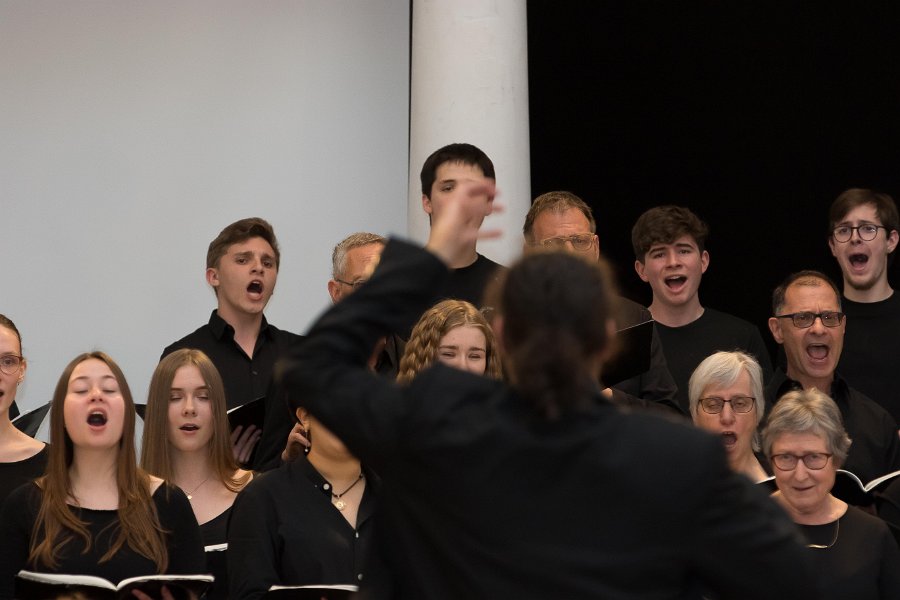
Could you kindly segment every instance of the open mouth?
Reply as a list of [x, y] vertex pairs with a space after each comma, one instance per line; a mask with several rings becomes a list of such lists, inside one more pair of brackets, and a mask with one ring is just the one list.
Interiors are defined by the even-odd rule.
[[735, 432], [722, 432], [721, 437], [722, 441], [726, 448], [733, 447], [736, 443], [737, 438]]
[[815, 360], [823, 360], [827, 358], [829, 354], [829, 346], [822, 344], [812, 344], [808, 346], [806, 350], [809, 357]]
[[860, 268], [866, 265], [869, 259], [869, 257], [865, 254], [858, 253], [854, 253], [849, 256], [849, 261], [851, 265], [855, 267]]
[[687, 280], [686, 276], [680, 275], [665, 278], [665, 283], [670, 289], [674, 289], [679, 288], [685, 284]]
[[88, 424], [92, 426], [104, 426], [107, 422], [107, 416], [103, 413], [98, 411], [94, 411], [89, 414], [87, 420]]
[[187, 424], [183, 425], [178, 429], [185, 431], [191, 432], [199, 430], [199, 427], [194, 424]]
[[258, 280], [253, 280], [247, 287], [247, 291], [252, 294], [262, 294], [264, 289], [262, 282]]

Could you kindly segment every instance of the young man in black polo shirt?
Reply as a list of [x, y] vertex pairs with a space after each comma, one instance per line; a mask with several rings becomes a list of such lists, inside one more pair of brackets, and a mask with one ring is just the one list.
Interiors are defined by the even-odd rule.
[[868, 189], [848, 189], [837, 197], [830, 207], [829, 216], [830, 225], [829, 246], [841, 269], [843, 278], [843, 309], [851, 324], [846, 333], [843, 352], [839, 367], [842, 374], [855, 387], [885, 408], [900, 423], [900, 390], [895, 375], [900, 369], [900, 355], [897, 351], [897, 341], [900, 337], [900, 295], [895, 294], [888, 281], [888, 270], [898, 244], [900, 224], [897, 208], [891, 196]]
[[[268, 323], [263, 312], [275, 288], [280, 260], [277, 240], [270, 224], [261, 218], [245, 218], [229, 225], [208, 245], [206, 279], [216, 294], [217, 306], [207, 323], [164, 349], [162, 357], [182, 348], [199, 349], [208, 355], [219, 371], [225, 386], [227, 405], [230, 409], [260, 398], [268, 398], [274, 364], [291, 346], [301, 340], [301, 336], [277, 328]], [[261, 432], [250, 426], [235, 443], [236, 457], [245, 464], [255, 445], [266, 432]], [[281, 437], [278, 443], [284, 448], [285, 432], [269, 432]]]
[[757, 359], [767, 381], [772, 375], [771, 361], [758, 328], [745, 320], [702, 306], [699, 300], [699, 288], [702, 277], [709, 265], [709, 254], [705, 248], [708, 226], [686, 207], [663, 206], [650, 209], [641, 215], [632, 229], [632, 242], [635, 255], [635, 269], [639, 277], [652, 288], [653, 299], [649, 309], [656, 323], [669, 370], [678, 388], [676, 399], [683, 411], [689, 412], [688, 384], [693, 371], [705, 358], [718, 351], [742, 350]]

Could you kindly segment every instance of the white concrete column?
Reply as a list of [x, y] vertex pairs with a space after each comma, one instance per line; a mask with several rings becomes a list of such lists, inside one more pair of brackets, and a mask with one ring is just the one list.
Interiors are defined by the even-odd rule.
[[480, 242], [478, 251], [499, 263], [508, 264], [521, 253], [521, 228], [530, 203], [530, 161], [528, 115], [526, 1], [522, 0], [415, 0], [413, 5], [411, 65], [410, 159], [409, 180], [409, 236], [424, 242], [428, 233], [428, 219], [422, 208], [419, 174], [424, 160], [435, 150], [449, 143], [466, 142], [478, 146], [493, 160], [505, 213], [490, 216], [485, 226], [504, 228], [503, 239]]

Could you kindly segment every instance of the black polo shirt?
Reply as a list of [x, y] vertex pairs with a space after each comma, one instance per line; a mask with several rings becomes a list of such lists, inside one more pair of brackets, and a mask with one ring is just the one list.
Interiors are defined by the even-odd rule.
[[162, 354], [161, 359], [178, 349], [189, 348], [201, 350], [211, 359], [221, 375], [225, 388], [227, 405], [229, 409], [266, 396], [275, 363], [293, 344], [303, 339], [301, 336], [270, 326], [264, 316], [251, 360], [234, 339], [234, 328], [218, 315], [215, 309], [210, 316], [209, 322], [183, 338], [166, 347]]

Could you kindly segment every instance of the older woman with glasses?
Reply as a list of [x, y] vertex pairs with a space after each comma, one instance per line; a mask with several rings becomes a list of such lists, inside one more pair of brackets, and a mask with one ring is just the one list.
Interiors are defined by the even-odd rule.
[[880, 520], [838, 499], [831, 494], [836, 472], [846, 458], [851, 442], [844, 429], [838, 407], [826, 394], [814, 389], [786, 393], [773, 408], [762, 436], [763, 450], [773, 466], [778, 491], [773, 495], [799, 526], [811, 552], [821, 578], [823, 599], [853, 598], [858, 600], [900, 598], [900, 552], [886, 525]]
[[721, 437], [730, 467], [736, 472], [746, 474], [754, 483], [767, 479], [767, 474], [754, 453], [760, 449], [757, 429], [764, 412], [764, 399], [761, 368], [754, 358], [742, 352], [718, 352], [708, 357], [697, 366], [689, 381], [689, 403], [691, 416], [696, 425]]

